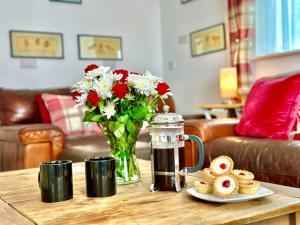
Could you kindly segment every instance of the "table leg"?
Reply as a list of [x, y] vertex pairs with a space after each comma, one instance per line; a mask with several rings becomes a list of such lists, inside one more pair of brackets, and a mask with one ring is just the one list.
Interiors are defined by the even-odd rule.
[[212, 119], [211, 115], [210, 114], [208, 109], [203, 109], [204, 114], [206, 119]]
[[232, 108], [226, 110], [228, 110], [227, 116], [230, 118], [237, 118], [238, 117], [235, 109], [230, 109]]

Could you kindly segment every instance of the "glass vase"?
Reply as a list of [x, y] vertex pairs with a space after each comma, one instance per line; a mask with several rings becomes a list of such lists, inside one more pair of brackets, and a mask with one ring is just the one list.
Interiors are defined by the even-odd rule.
[[136, 150], [135, 152], [136, 143], [141, 126], [130, 121], [128, 125], [122, 123], [116, 122], [112, 122], [100, 123], [99, 125], [106, 137], [106, 139], [110, 148], [110, 152], [116, 161], [116, 175], [118, 184], [126, 184], [135, 183], [141, 181], [140, 171], [136, 157]]

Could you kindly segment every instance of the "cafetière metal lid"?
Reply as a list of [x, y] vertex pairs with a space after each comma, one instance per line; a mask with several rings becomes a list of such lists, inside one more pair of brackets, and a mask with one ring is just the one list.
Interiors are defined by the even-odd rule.
[[174, 124], [183, 123], [184, 121], [182, 115], [175, 113], [169, 113], [169, 108], [171, 108], [167, 105], [164, 105], [163, 108], [164, 113], [160, 113], [156, 115], [152, 123], [152, 124], [156, 125], [154, 124]]

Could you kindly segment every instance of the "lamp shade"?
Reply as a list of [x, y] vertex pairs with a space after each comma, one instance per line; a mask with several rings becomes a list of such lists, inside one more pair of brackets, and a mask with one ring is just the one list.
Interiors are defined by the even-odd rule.
[[222, 68], [220, 71], [220, 87], [221, 97], [226, 98], [233, 98], [237, 97], [237, 71], [235, 67], [232, 67], [228, 68]]

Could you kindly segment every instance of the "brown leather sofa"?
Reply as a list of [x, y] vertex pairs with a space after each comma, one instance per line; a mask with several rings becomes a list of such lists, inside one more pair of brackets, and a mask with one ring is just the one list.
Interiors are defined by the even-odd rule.
[[[253, 172], [257, 180], [289, 186], [296, 187], [300, 187], [300, 141], [288, 141], [265, 139], [242, 137], [235, 136], [234, 128], [238, 121], [237, 119], [214, 119], [210, 120], [189, 120], [185, 122], [185, 132], [199, 136], [203, 140], [205, 153], [205, 166], [207, 167], [212, 159], [221, 155], [227, 155], [233, 158], [236, 168], [249, 170]], [[195, 163], [198, 156], [196, 152], [193, 152], [193, 163]]]
[[[40, 90], [17, 90], [0, 88], [0, 171], [4, 171], [34, 167], [38, 167], [40, 162], [58, 159], [69, 159], [74, 162], [83, 161], [86, 157], [101, 156], [106, 156], [110, 154], [104, 135], [86, 135], [72, 136], [65, 138], [61, 129], [51, 124], [42, 124], [38, 106], [35, 100], [35, 95], [37, 92], [46, 93], [52, 93], [66, 95], [71, 95], [69, 88], [44, 89]], [[143, 131], [140, 135], [136, 146], [137, 158], [150, 159], [150, 149], [149, 136], [147, 131]], [[173, 99], [170, 98], [165, 101], [170, 107], [170, 112], [175, 112], [175, 105]], [[187, 161], [190, 162], [192, 156], [187, 153]], [[203, 115], [197, 115], [192, 118], [204, 118]], [[158, 110], [162, 112], [162, 104], [159, 104]]]

